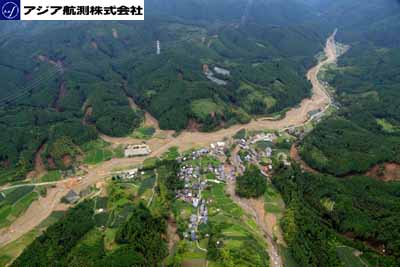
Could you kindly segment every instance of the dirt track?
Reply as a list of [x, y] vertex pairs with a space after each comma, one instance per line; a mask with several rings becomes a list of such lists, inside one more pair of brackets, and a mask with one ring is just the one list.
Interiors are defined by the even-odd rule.
[[34, 164], [34, 170], [29, 173], [28, 172], [27, 178], [28, 180], [32, 180], [37, 177], [40, 177], [46, 173], [46, 168], [41, 156], [45, 149], [45, 143], [43, 143], [37, 151], [35, 155]]
[[[237, 196], [235, 192], [236, 184], [236, 180], [228, 180], [226, 188], [226, 192], [230, 195], [231, 199], [245, 211], [245, 212], [253, 217], [257, 225], [262, 232], [266, 243], [267, 243], [267, 251], [269, 255], [270, 259], [270, 267], [283, 267], [282, 257], [279, 254], [279, 247], [277, 243], [274, 239], [274, 229], [277, 225], [277, 220], [276, 215], [271, 213], [267, 213], [264, 206], [264, 201], [263, 197], [256, 199], [248, 199]], [[242, 168], [240, 167], [240, 163], [236, 160], [239, 152], [239, 147], [237, 146], [232, 152], [231, 156], [230, 161], [233, 165], [236, 171], [236, 173], [240, 173]]]
[[[150, 156], [160, 156], [170, 148], [176, 146], [182, 151], [195, 147], [207, 146], [212, 143], [234, 135], [238, 131], [244, 128], [252, 130], [274, 129], [279, 130], [306, 123], [309, 119], [308, 112], [318, 109], [326, 110], [331, 102], [330, 98], [324, 87], [317, 79], [317, 75], [320, 70], [325, 64], [329, 64], [336, 61], [336, 51], [334, 39], [336, 31], [327, 41], [325, 51], [327, 58], [309, 70], [307, 76], [313, 85], [311, 98], [303, 100], [299, 107], [289, 110], [283, 119], [274, 121], [267, 118], [254, 120], [245, 125], [236, 125], [229, 128], [210, 133], [190, 132], [185, 131], [176, 137], [172, 137], [172, 132], [159, 130], [158, 125], [150, 114], [146, 115], [146, 123], [157, 127], [157, 134], [163, 134], [164, 138], [154, 138], [146, 142], [151, 148], [153, 152]], [[8, 228], [0, 230], [0, 247], [1, 247], [15, 240], [39, 225], [43, 220], [47, 218], [52, 211], [59, 208], [58, 204], [61, 197], [67, 193], [63, 182], [60, 182], [56, 188], [52, 189], [48, 196], [32, 204], [24, 214]], [[100, 181], [109, 176], [113, 169], [142, 163], [146, 157], [131, 158], [115, 159], [90, 167], [87, 174], [82, 182], [71, 186], [72, 189], [78, 192]], [[114, 138], [102, 136], [107, 141], [114, 144], [129, 144], [142, 143], [143, 140], [128, 138]]]
[[60, 203], [61, 198], [68, 192], [65, 187], [60, 185], [58, 188], [54, 188], [48, 189], [47, 195], [45, 198], [41, 198], [37, 201], [33, 202], [31, 206], [27, 209], [25, 213], [14, 221], [10, 227], [4, 228], [0, 230], [0, 246], [3, 246], [17, 239], [37, 226], [45, 219], [54, 211], [59, 210], [66, 210], [68, 206]]
[[[309, 120], [308, 112], [320, 109], [324, 111], [331, 105], [331, 99], [325, 88], [317, 78], [318, 73], [324, 65], [334, 63], [337, 59], [335, 42], [334, 39], [336, 32], [328, 38], [326, 43], [325, 52], [327, 58], [319, 63], [308, 71], [307, 77], [312, 84], [312, 97], [303, 100], [298, 107], [290, 109], [286, 114], [284, 118], [280, 120], [272, 120], [269, 118], [261, 118], [244, 125], [235, 125], [226, 129], [222, 129], [211, 133], [183, 131], [176, 139], [171, 136], [171, 131], [159, 131], [165, 133], [166, 139], [162, 142], [166, 144], [159, 146], [160, 142], [156, 142], [156, 140], [150, 140], [147, 142], [154, 151], [164, 152], [170, 147], [177, 146], [183, 150], [196, 146], [206, 146], [212, 143], [234, 135], [238, 131], [245, 128], [251, 130], [260, 130], [265, 129], [280, 130], [294, 126], [299, 126], [305, 123]], [[125, 144], [141, 142], [143, 141], [131, 138], [120, 138], [104, 137], [105, 140], [112, 143]], [[148, 116], [155, 120], [149, 113]]]
[[262, 198], [256, 199], [246, 199], [238, 197], [235, 193], [235, 181], [228, 181], [226, 189], [233, 201], [237, 204], [254, 218], [256, 223], [262, 232], [265, 240], [268, 246], [267, 250], [270, 258], [270, 266], [275, 267], [284, 267], [280, 256], [279, 255], [279, 249], [276, 243], [273, 239], [273, 226], [274, 226], [271, 222], [272, 218], [267, 216], [264, 207], [264, 201]]

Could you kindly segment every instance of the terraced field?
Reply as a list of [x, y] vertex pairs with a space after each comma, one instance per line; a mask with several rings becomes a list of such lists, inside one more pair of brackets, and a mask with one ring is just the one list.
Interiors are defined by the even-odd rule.
[[34, 201], [38, 199], [39, 194], [35, 191], [33, 186], [26, 187], [22, 187], [5, 191], [0, 197], [1, 201], [0, 202], [0, 228], [5, 227], [9, 225], [24, 212], [30, 205]]

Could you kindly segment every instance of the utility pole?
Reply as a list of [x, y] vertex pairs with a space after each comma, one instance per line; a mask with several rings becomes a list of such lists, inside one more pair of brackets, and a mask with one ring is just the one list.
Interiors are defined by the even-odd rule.
[[157, 55], [160, 55], [160, 42], [158, 39], [156, 43], [157, 45]]

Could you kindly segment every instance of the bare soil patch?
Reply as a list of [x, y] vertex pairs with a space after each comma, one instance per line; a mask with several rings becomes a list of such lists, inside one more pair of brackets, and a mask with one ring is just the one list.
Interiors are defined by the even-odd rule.
[[170, 254], [175, 244], [177, 244], [180, 240], [179, 236], [177, 233], [177, 227], [176, 223], [174, 219], [170, 218], [168, 221], [167, 229], [168, 243], [168, 247]]
[[83, 124], [86, 125], [90, 125], [90, 123], [89, 119], [91, 116], [93, 112], [93, 110], [92, 106], [88, 106], [85, 108], [84, 117], [82, 121]]
[[198, 132], [201, 128], [201, 124], [196, 121], [197, 120], [191, 119], [190, 119], [188, 123], [187, 131], [192, 132]]
[[42, 153], [44, 152], [46, 145], [47, 144], [43, 143], [36, 152], [34, 161], [35, 165], [34, 166], [34, 170], [29, 173], [28, 172], [27, 179], [31, 179], [40, 177], [44, 175], [47, 171], [44, 163], [42, 159]]
[[38, 55], [37, 58], [39, 61], [48, 63], [56, 67], [63, 72], [64, 68], [63, 70], [63, 65], [61, 61], [55, 61], [49, 58], [48, 56], [44, 55]]
[[314, 173], [319, 173], [319, 172], [311, 167], [304, 161], [302, 159], [300, 155], [297, 147], [296, 144], [293, 144], [290, 150], [290, 157], [299, 164], [304, 171]]
[[379, 179], [386, 182], [391, 181], [396, 181], [400, 180], [400, 164], [396, 163], [386, 163], [382, 164], [376, 165], [369, 170], [365, 175], [374, 178]]
[[[305, 123], [308, 119], [308, 112], [320, 108], [325, 110], [330, 103], [330, 97], [326, 92], [322, 84], [318, 81], [317, 76], [320, 69], [323, 65], [331, 63], [335, 61], [336, 57], [333, 35], [327, 41], [325, 52], [328, 58], [320, 63], [309, 71], [308, 76], [313, 86], [311, 98], [303, 100], [299, 107], [289, 110], [286, 115], [282, 120], [271, 121], [267, 120], [254, 120], [246, 125], [237, 125], [211, 133], [190, 132], [184, 131], [177, 137], [173, 137], [174, 131], [163, 131], [159, 130], [158, 121], [148, 113], [146, 113], [146, 122], [147, 126], [152, 126], [158, 130], [157, 132], [165, 134], [166, 138], [153, 138], [147, 142], [153, 152], [147, 157], [125, 158], [115, 158], [97, 165], [89, 167], [87, 174], [81, 182], [74, 183], [67, 186], [75, 191], [79, 192], [94, 184], [105, 179], [114, 169], [118, 168], [131, 166], [135, 164], [140, 164], [147, 158], [161, 155], [172, 147], [178, 147], [182, 151], [195, 147], [208, 146], [212, 143], [222, 140], [226, 137], [232, 136], [240, 130], [244, 128], [251, 130], [270, 129], [274, 129], [281, 130], [288, 127]], [[52, 191], [51, 190], [45, 198], [35, 201], [21, 217], [17, 219], [9, 230], [0, 229], [0, 247], [7, 243], [11, 242], [31, 230], [42, 221], [49, 216], [52, 211], [61, 208], [68, 208], [59, 203], [61, 199], [67, 192], [66, 187], [61, 180]], [[263, 225], [266, 236], [270, 230], [265, 228], [265, 211], [263, 206], [257, 205], [257, 207], [248, 207], [247, 209], [252, 212], [260, 225]], [[114, 145], [138, 143], [144, 141], [128, 137], [124, 138], [114, 138], [103, 136], [101, 137]], [[53, 159], [47, 158], [50, 167], [55, 166]], [[45, 56], [38, 56], [39, 60], [48, 61]], [[276, 256], [270, 250], [270, 255], [272, 259]], [[118, 37], [118, 33], [113, 31], [113, 35]], [[277, 252], [277, 248], [270, 244]], [[53, 61], [52, 64], [60, 64]], [[247, 206], [247, 203], [240, 203]], [[185, 266], [195, 266], [193, 265], [184, 265]]]
[[48, 164], [51, 169], [56, 169], [57, 167], [55, 162], [53, 158], [49, 157], [47, 159]]
[[55, 188], [48, 189], [46, 197], [39, 198], [39, 200], [33, 202], [23, 215], [21, 216], [8, 227], [4, 228], [0, 230], [0, 248], [15, 240], [36, 227], [54, 211], [57, 210], [66, 210], [68, 206], [60, 203], [61, 198], [67, 193], [66, 188], [61, 184]]
[[69, 167], [71, 165], [73, 161], [71, 156], [69, 155], [64, 155], [62, 158], [63, 165], [66, 167]]
[[262, 197], [257, 199], [247, 199], [238, 197], [235, 193], [235, 181], [228, 181], [226, 189], [227, 192], [235, 203], [239, 205], [245, 212], [253, 217], [260, 230], [263, 232], [264, 239], [268, 246], [268, 253], [270, 257], [271, 261], [271, 266], [275, 267], [279, 267], [283, 266], [282, 261], [279, 255], [279, 250], [277, 245], [273, 238], [274, 227], [275, 228], [277, 224], [277, 217], [273, 214], [267, 214], [264, 207], [264, 201]]
[[94, 49], [98, 49], [98, 46], [96, 42], [94, 41], [91, 42], [91, 47]]

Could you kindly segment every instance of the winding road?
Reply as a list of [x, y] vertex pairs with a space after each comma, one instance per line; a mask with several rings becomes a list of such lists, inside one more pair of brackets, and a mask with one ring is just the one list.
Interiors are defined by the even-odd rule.
[[[75, 183], [67, 188], [79, 192], [92, 185], [93, 185], [109, 176], [112, 171], [117, 168], [126, 167], [136, 164], [141, 164], [146, 158], [160, 156], [172, 147], [177, 147], [182, 151], [195, 147], [203, 147], [232, 136], [241, 129], [258, 130], [282, 130], [303, 125], [311, 120], [308, 115], [310, 111], [319, 110], [324, 113], [331, 104], [331, 100], [324, 85], [320, 83], [317, 77], [319, 72], [323, 66], [335, 62], [337, 58], [335, 42], [336, 31], [327, 39], [325, 50], [326, 59], [320, 62], [308, 71], [307, 76], [312, 84], [312, 97], [303, 100], [298, 107], [290, 109], [282, 119], [278, 120], [272, 120], [269, 118], [261, 118], [244, 125], [236, 125], [210, 133], [193, 132], [185, 131], [175, 138], [172, 131], [164, 131], [157, 129], [157, 136], [147, 141], [153, 152], [148, 157], [124, 158], [115, 158], [97, 165], [89, 167], [88, 173], [80, 183]], [[59, 204], [61, 199], [67, 192], [64, 180], [54, 184], [48, 197], [41, 198], [33, 203], [21, 217], [16, 220], [13, 224], [6, 228], [0, 229], [0, 248], [19, 238], [36, 227], [51, 214], [52, 211], [62, 208]], [[124, 138], [114, 138], [103, 136], [101, 137], [114, 145], [125, 144], [136, 144], [144, 141], [128, 137]], [[154, 119], [150, 116], [145, 116], [152, 120]]]

